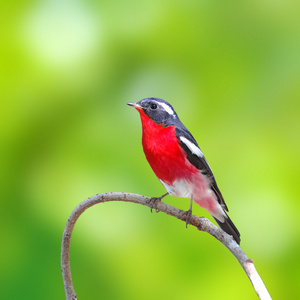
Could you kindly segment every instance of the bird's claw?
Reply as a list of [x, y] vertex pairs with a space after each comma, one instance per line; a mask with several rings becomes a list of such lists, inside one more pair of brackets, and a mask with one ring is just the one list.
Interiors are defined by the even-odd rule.
[[156, 209], [154, 210], [158, 213], [159, 212], [157, 208], [158, 201], [159, 202], [160, 202], [162, 198], [163, 198], [169, 194], [167, 193], [159, 197], [153, 197], [148, 199], [147, 202], [150, 206], [151, 212], [151, 214], [154, 207]]
[[189, 211], [183, 211], [179, 216], [179, 217], [181, 220], [185, 218], [186, 224], [186, 229], [189, 223], [190, 225], [192, 218], [192, 209], [187, 210]]
[[162, 201], [161, 200], [161, 197], [153, 197], [149, 199], [148, 198], [147, 202], [150, 206], [151, 212], [151, 214], [154, 207], [155, 209], [155, 211], [158, 212], [157, 206], [158, 202]]

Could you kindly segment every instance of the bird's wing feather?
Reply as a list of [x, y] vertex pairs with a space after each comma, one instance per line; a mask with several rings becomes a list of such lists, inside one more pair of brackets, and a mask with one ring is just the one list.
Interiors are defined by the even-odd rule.
[[201, 173], [209, 178], [211, 184], [211, 188], [217, 196], [219, 202], [227, 212], [228, 210], [222, 195], [218, 187], [213, 173], [203, 154], [198, 145], [196, 141], [189, 131], [181, 124], [180, 128], [176, 127], [175, 132], [176, 136], [178, 139], [180, 145], [184, 151], [188, 160], [191, 161], [189, 162], [202, 172]]

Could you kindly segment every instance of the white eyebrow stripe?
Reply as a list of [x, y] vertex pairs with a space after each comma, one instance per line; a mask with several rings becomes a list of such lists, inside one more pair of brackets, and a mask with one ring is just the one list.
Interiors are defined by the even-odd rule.
[[167, 112], [171, 115], [174, 115], [174, 113], [172, 109], [171, 110], [170, 105], [169, 107], [166, 103], [158, 102], [158, 106], [159, 105]]
[[180, 136], [179, 139], [188, 147], [191, 152], [199, 157], [204, 157], [204, 155], [198, 146], [197, 146], [186, 138], [182, 136]]

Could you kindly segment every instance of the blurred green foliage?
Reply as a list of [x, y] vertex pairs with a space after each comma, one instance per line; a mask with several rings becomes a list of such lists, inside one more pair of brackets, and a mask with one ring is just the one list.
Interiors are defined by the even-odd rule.
[[[299, 299], [299, 220], [300, 114], [300, 2], [296, 0], [260, 1], [114, 1], [45, 0], [33, 1], [3, 2], [0, 9], [1, 25], [0, 69], [1, 91], [1, 236], [0, 299], [64, 299], [64, 293], [60, 270], [60, 246], [63, 229], [69, 215], [75, 206], [84, 199], [97, 193], [120, 191], [159, 196], [164, 190], [145, 160], [141, 145], [141, 127], [138, 114], [124, 103], [152, 96], [160, 97], [172, 103], [182, 120], [196, 138], [214, 171], [218, 183], [230, 210], [230, 216], [241, 232], [243, 250], [255, 261], [257, 268], [274, 299]], [[248, 279], [234, 257], [213, 238], [190, 227], [186, 230], [184, 223], [162, 214], [150, 214], [150, 209], [127, 203], [107, 203], [92, 208], [84, 213], [76, 225], [71, 246], [71, 261], [74, 285], [79, 299], [174, 299], [191, 298], [214, 299], [257, 299]], [[164, 201], [183, 209], [188, 209], [189, 200], [167, 197]], [[194, 206], [194, 214], [211, 217], [200, 208]]]

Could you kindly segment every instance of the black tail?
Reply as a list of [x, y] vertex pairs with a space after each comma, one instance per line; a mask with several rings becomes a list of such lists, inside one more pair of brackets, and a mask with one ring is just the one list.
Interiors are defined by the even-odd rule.
[[229, 235], [233, 236], [233, 237], [238, 244], [240, 244], [240, 234], [239, 232], [231, 220], [226, 213], [227, 218], [225, 218], [225, 222], [223, 223], [218, 220], [219, 219], [214, 218], [222, 230], [229, 234]]

